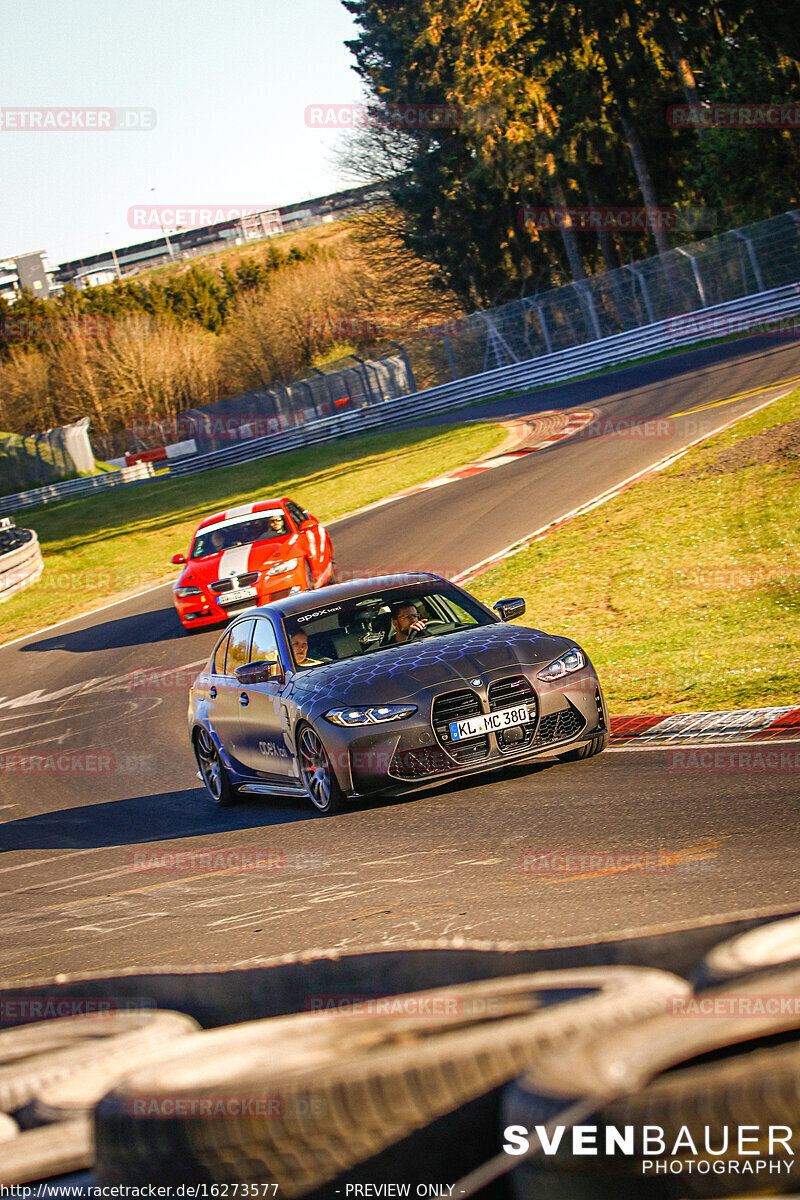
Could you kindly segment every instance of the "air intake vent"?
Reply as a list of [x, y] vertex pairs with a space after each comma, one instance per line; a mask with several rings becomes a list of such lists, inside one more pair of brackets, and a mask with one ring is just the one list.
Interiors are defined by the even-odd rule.
[[453, 741], [450, 732], [450, 723], [481, 715], [483, 710], [478, 695], [467, 688], [437, 697], [434, 701], [432, 719], [437, 738], [447, 751], [459, 765], [470, 765], [487, 757], [489, 752], [489, 738], [485, 733], [474, 738]]
[[514, 676], [494, 681], [489, 688], [488, 695], [490, 711], [496, 711], [524, 704], [528, 706], [529, 722], [508, 731], [498, 731], [496, 735], [499, 749], [505, 753], [520, 752], [533, 744], [538, 710], [536, 694], [529, 680], [524, 676]]

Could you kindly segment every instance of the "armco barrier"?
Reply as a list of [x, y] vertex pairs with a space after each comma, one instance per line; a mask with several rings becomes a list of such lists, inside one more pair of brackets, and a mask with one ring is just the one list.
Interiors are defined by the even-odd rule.
[[442, 385], [339, 416], [320, 419], [280, 434], [257, 438], [170, 466], [170, 476], [193, 474], [220, 466], [236, 464], [405, 422], [415, 418], [453, 409], [505, 393], [559, 382], [667, 350], [696, 344], [719, 336], [720, 320], [746, 318], [750, 323], [800, 314], [800, 283], [707, 308], [547, 355]]
[[20, 529], [15, 530], [17, 546], [0, 554], [0, 603], [36, 581], [42, 573], [44, 565], [36, 533], [31, 530]]
[[140, 482], [154, 477], [154, 470], [151, 463], [138, 463], [133, 466], [74, 480], [70, 480], [23, 492], [0, 497], [0, 514], [8, 513], [68, 497], [79, 496], [121, 485]]

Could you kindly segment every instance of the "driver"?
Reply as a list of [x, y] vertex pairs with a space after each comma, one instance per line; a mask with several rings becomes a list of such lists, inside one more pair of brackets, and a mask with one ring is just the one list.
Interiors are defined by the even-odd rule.
[[388, 644], [402, 644], [408, 641], [411, 632], [419, 633], [425, 629], [427, 622], [421, 617], [419, 607], [414, 601], [404, 600], [391, 605], [391, 615], [393, 630], [388, 639]]
[[268, 522], [268, 530], [270, 534], [284, 534], [288, 532], [284, 517], [279, 515], [274, 515], [269, 517]]
[[295, 661], [296, 667], [312, 667], [318, 665], [322, 665], [322, 660], [316, 660], [308, 657], [308, 637], [304, 632], [299, 631], [292, 635], [290, 640]]
[[212, 548], [212, 552], [217, 553], [225, 548], [225, 536], [222, 530], [213, 530], [210, 536], [210, 540]]

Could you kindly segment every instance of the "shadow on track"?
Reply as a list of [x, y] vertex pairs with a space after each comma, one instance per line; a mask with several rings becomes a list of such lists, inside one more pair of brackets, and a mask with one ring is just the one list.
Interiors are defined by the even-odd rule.
[[491, 777], [495, 782], [537, 777], [558, 764], [554, 759], [467, 777], [394, 796], [376, 795], [352, 802], [336, 817], [322, 818], [308, 802], [291, 798], [249, 796], [230, 808], [217, 809], [200, 787], [180, 792], [160, 793], [59, 810], [0, 823], [0, 853], [15, 850], [88, 849], [161, 842], [272, 826], [310, 820], [347, 821], [348, 815], [442, 798], [484, 787]]
[[[53, 635], [20, 647], [22, 653], [33, 652], [44, 653], [55, 650], [64, 650], [79, 654], [101, 650], [120, 649], [138, 646], [149, 646], [183, 639], [193, 649], [199, 644], [194, 633], [186, 634], [183, 630], [172, 605], [159, 610], [130, 615], [89, 625], [83, 628]], [[215, 635], [222, 629], [222, 625], [211, 628], [210, 632]]]
[[258, 828], [318, 818], [311, 805], [289, 799], [266, 798], [262, 801], [254, 797], [229, 809], [217, 810], [201, 788], [178, 793], [169, 792], [71, 808], [6, 822], [0, 826], [0, 851], [28, 849], [90, 849], [156, 842]]

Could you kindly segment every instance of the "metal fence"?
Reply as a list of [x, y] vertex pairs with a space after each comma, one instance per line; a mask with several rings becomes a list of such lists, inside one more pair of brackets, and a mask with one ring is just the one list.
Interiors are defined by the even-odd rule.
[[214, 404], [182, 412], [177, 418], [153, 419], [133, 430], [141, 449], [153, 448], [176, 441], [194, 439], [200, 454], [218, 451], [242, 442], [283, 432], [326, 417], [355, 411], [408, 394], [415, 389], [414, 377], [406, 354], [401, 347], [399, 355], [368, 361], [352, 356], [353, 364], [342, 369], [324, 372], [318, 369], [308, 377], [286, 385], [276, 384], [222, 400]]
[[410, 341], [407, 347], [416, 376], [427, 387], [572, 348], [689, 313], [786, 286], [800, 280], [800, 211], [794, 211], [599, 275], [461, 318], [454, 333], [439, 329], [434, 337]]
[[49, 503], [62, 499], [87, 495], [115, 487], [145, 482], [154, 477], [154, 468], [150, 462], [141, 462], [125, 468], [59, 482], [42, 487], [6, 495], [0, 495], [0, 514], [6, 514], [26, 508]]
[[75, 423], [38, 434], [23, 435], [9, 434], [0, 436], [0, 495], [46, 485], [94, 471], [95, 462], [88, 435], [89, 418], [85, 417]]

